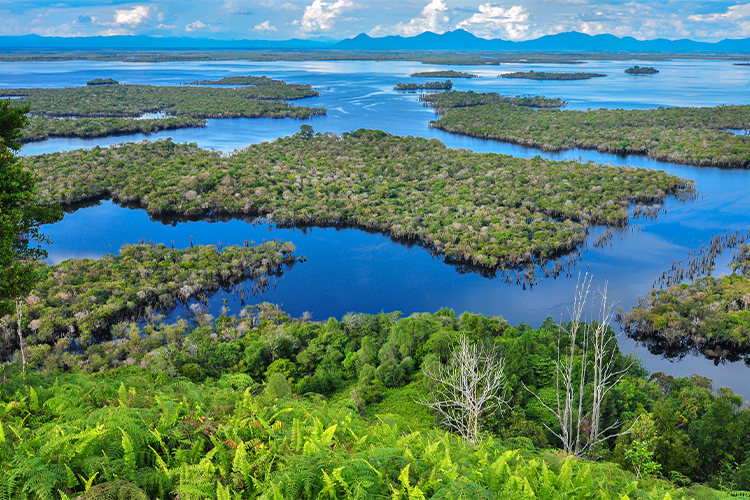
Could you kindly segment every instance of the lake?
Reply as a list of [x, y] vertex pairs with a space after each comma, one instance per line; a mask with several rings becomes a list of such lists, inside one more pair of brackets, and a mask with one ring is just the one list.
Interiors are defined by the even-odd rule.
[[[280, 229], [238, 220], [220, 221], [168, 221], [151, 219], [144, 211], [124, 208], [107, 201], [68, 214], [61, 223], [44, 228], [55, 242], [49, 249], [52, 263], [75, 257], [96, 257], [142, 239], [179, 247], [195, 244], [238, 244], [247, 239], [290, 239], [309, 260], [284, 275], [261, 299], [283, 304], [284, 309], [295, 316], [309, 310], [317, 321], [352, 311], [372, 312], [400, 310], [405, 314], [448, 307], [456, 310], [504, 316], [512, 325], [523, 321], [537, 327], [547, 316], [566, 319], [579, 271], [592, 273], [598, 286], [608, 283], [611, 298], [628, 310], [662, 272], [726, 228], [745, 230], [750, 226], [750, 171], [695, 167], [658, 162], [642, 157], [621, 157], [580, 150], [555, 153], [449, 134], [427, 126], [436, 117], [432, 108], [422, 106], [415, 94], [392, 91], [396, 83], [410, 81], [410, 72], [442, 69], [446, 66], [408, 62], [292, 62], [258, 63], [244, 61], [139, 63], [77, 61], [48, 63], [0, 63], [0, 87], [45, 87], [78, 86], [95, 77], [111, 77], [126, 83], [173, 85], [188, 81], [235, 75], [263, 75], [291, 82], [310, 83], [322, 93], [319, 97], [300, 100], [297, 104], [328, 108], [328, 115], [307, 120], [277, 119], [208, 120], [208, 127], [95, 139], [55, 139], [23, 146], [22, 155], [169, 137], [229, 153], [251, 144], [295, 133], [303, 122], [311, 124], [318, 132], [340, 132], [370, 127], [396, 134], [437, 138], [450, 147], [528, 157], [539, 155], [553, 159], [572, 158], [660, 169], [695, 180], [701, 195], [694, 201], [666, 200], [667, 213], [654, 220], [634, 219], [632, 227], [617, 233], [611, 246], [586, 252], [571, 276], [545, 280], [526, 288], [448, 264], [412, 242], [395, 241], [388, 236], [347, 228]], [[454, 79], [455, 90], [496, 91], [507, 95], [528, 94], [565, 98], [572, 110], [598, 107], [640, 109], [661, 106], [712, 106], [722, 104], [750, 104], [750, 70], [725, 61], [591, 61], [581, 65], [545, 65], [458, 66], [449, 68], [481, 74], [482, 79]], [[625, 352], [634, 349], [650, 371], [660, 370], [678, 376], [700, 373], [714, 379], [717, 386], [727, 386], [750, 398], [750, 372], [744, 363], [726, 363], [716, 367], [712, 361], [690, 355], [677, 362], [663, 359], [628, 340], [621, 341]], [[579, 71], [608, 73], [609, 77], [579, 81], [541, 81], [498, 79], [499, 73], [532, 69], [536, 71]], [[635, 64], [657, 66], [659, 75], [627, 76], [623, 70]], [[725, 271], [732, 254], [726, 251], [717, 264], [717, 272]], [[235, 314], [241, 305], [231, 300], [228, 304]], [[602, 232], [602, 228], [592, 228], [591, 238]]]

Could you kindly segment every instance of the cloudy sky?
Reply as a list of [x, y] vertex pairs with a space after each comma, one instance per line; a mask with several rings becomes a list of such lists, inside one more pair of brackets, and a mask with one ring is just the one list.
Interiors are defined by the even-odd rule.
[[484, 3], [468, 0], [154, 0], [147, 1], [103, 0], [0, 0], [0, 35], [36, 34], [50, 36], [80, 36], [126, 34], [144, 34], [156, 36], [186, 36], [231, 39], [277, 39], [323, 37], [334, 39], [348, 38], [364, 32], [372, 36], [398, 35], [413, 36], [425, 31], [441, 32], [461, 28], [482, 37], [521, 40], [572, 30], [593, 34], [605, 33], [647, 39], [662, 37], [671, 39], [684, 38], [709, 41], [750, 37], [750, 3], [719, 0], [648, 0], [635, 1], [613, 0], [518, 0]]

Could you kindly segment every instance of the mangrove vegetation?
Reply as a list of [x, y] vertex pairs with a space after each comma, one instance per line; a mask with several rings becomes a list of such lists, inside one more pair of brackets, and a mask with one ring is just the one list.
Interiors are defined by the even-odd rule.
[[264, 75], [259, 77], [253, 76], [236, 76], [226, 77], [216, 80], [200, 80], [188, 82], [185, 82], [185, 85], [231, 85], [242, 86], [249, 85], [253, 86], [270, 85], [292, 85], [300, 89], [310, 90], [312, 86], [303, 84], [288, 84], [282, 80], [272, 79]]
[[547, 109], [535, 109], [489, 94], [454, 92], [426, 96], [423, 100], [443, 115], [438, 120], [430, 122], [431, 126], [450, 132], [486, 139], [492, 139], [550, 151], [559, 151], [573, 148], [592, 149], [605, 153], [645, 155], [663, 161], [704, 166], [737, 167], [750, 168], [750, 138], [724, 130], [750, 130], [750, 106], [686, 107], [663, 108], [643, 110], [597, 109], [582, 111]]
[[502, 78], [517, 79], [544, 80], [560, 80], [564, 81], [573, 80], [585, 80], [600, 77], [606, 77], [606, 74], [598, 73], [592, 73], [578, 72], [574, 73], [546, 72], [536, 72], [533, 70], [526, 72], [518, 72], [504, 73], [497, 76]]
[[565, 106], [567, 102], [559, 98], [548, 98], [544, 96], [521, 96], [509, 97], [496, 93], [479, 93], [472, 91], [453, 91], [443, 93], [427, 94], [420, 96], [420, 100], [427, 106], [432, 106], [436, 108], [436, 112], [441, 113], [446, 109], [455, 108], [463, 108], [494, 104], [511, 104], [517, 106], [537, 108], [557, 108]]
[[228, 157], [198, 148], [195, 144], [177, 144], [165, 140], [28, 157], [27, 164], [39, 177], [39, 201], [69, 204], [106, 197], [144, 207], [150, 214], [262, 216], [277, 224], [348, 224], [418, 241], [449, 259], [491, 268], [509, 265], [524, 265], [572, 250], [585, 239], [588, 225], [596, 223], [618, 226], [627, 225], [630, 202], [657, 202], [669, 195], [693, 191], [692, 182], [659, 171], [624, 167], [610, 167], [573, 161], [555, 162], [538, 157], [530, 159], [450, 149], [437, 140], [394, 136], [380, 131], [364, 130], [342, 134], [314, 134], [309, 124], [298, 134], [269, 143], [255, 144]]

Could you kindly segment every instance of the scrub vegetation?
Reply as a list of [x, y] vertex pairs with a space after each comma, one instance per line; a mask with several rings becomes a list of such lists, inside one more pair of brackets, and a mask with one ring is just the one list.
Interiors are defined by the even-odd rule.
[[429, 94], [421, 96], [421, 100], [428, 106], [432, 106], [436, 108], [436, 112], [441, 113], [448, 109], [455, 108], [464, 108], [495, 104], [511, 104], [515, 106], [538, 108], [559, 108], [565, 106], [567, 102], [559, 98], [548, 98], [544, 96], [521, 96], [509, 97], [496, 93], [479, 93], [472, 91], [453, 91], [436, 94]]
[[203, 127], [207, 124], [205, 119], [185, 117], [156, 118], [152, 119], [117, 118], [68, 118], [30, 117], [19, 141], [23, 143], [28, 142], [45, 140], [51, 137], [74, 137], [89, 138], [140, 133], [148, 134], [157, 132], [161, 130], [168, 130], [193, 127]]
[[499, 77], [503, 78], [516, 79], [545, 80], [584, 80], [599, 77], [606, 77], [606, 74], [596, 73], [584, 73], [586, 72], [570, 73], [544, 72], [535, 72], [533, 69], [528, 72], [516, 72], [500, 74]]
[[281, 80], [272, 79], [265, 76], [255, 77], [257, 76], [233, 76], [229, 77], [224, 77], [218, 80], [200, 80], [189, 82], [185, 82], [186, 85], [235, 85], [242, 86], [249, 85], [253, 86], [270, 85], [292, 85], [300, 89], [307, 90], [311, 89], [310, 85], [296, 84], [288, 84]]
[[620, 227], [628, 224], [628, 207], [631, 202], [657, 202], [669, 195], [693, 191], [692, 182], [659, 171], [622, 167], [607, 167], [590, 163], [548, 161], [540, 157], [530, 159], [449, 149], [437, 140], [393, 136], [380, 131], [364, 130], [342, 134], [314, 134], [310, 125], [303, 125], [299, 134], [272, 142], [253, 145], [228, 157], [187, 144], [179, 145], [165, 140], [28, 157], [27, 166], [39, 175], [39, 200], [69, 204], [105, 197], [144, 207], [150, 214], [262, 216], [277, 224], [349, 224], [419, 241], [447, 259], [491, 268], [527, 265], [573, 249], [585, 240], [588, 224], [597, 223]]
[[325, 109], [294, 106], [282, 100], [297, 99], [319, 95], [316, 91], [286, 85], [261, 85], [237, 89], [208, 87], [132, 85], [110, 85], [47, 89], [0, 89], [0, 96], [20, 96], [19, 105], [29, 102], [31, 115], [61, 117], [138, 117], [144, 114], [162, 112], [175, 117], [204, 118], [268, 117], [273, 118], [291, 117], [296, 118], [308, 118], [314, 115], [325, 114]]
[[[605, 153], [646, 155], [662, 161], [707, 166], [750, 168], [750, 138], [723, 130], [750, 130], [750, 106], [725, 106], [701, 108], [681, 107], [642, 110], [598, 109], [583, 111], [544, 109], [530, 109], [490, 94], [483, 98], [481, 94], [455, 92], [432, 95], [425, 99], [443, 115], [430, 125], [449, 132], [513, 143], [549, 151], [558, 151], [574, 148], [593, 149]], [[469, 109], [464, 109], [462, 102], [477, 103]]]

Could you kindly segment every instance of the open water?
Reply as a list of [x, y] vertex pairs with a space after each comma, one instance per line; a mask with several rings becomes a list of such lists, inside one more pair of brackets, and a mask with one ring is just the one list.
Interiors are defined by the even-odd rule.
[[[405, 314], [448, 307], [456, 310], [503, 316], [512, 324], [525, 322], [537, 327], [547, 316], [566, 319], [579, 271], [592, 273], [597, 287], [608, 283], [610, 297], [627, 311], [663, 271], [727, 228], [745, 230], [750, 226], [750, 171], [687, 166], [657, 162], [641, 156], [621, 157], [582, 150], [548, 153], [529, 148], [449, 134], [427, 127], [435, 115], [432, 108], [423, 107], [414, 94], [395, 92], [392, 87], [413, 72], [446, 69], [442, 66], [407, 62], [227, 62], [129, 63], [78, 61], [49, 63], [0, 63], [0, 88], [79, 86], [94, 77], [111, 77], [126, 83], [172, 85], [187, 81], [235, 75], [260, 75], [314, 85], [323, 95], [295, 102], [300, 105], [327, 107], [329, 114], [309, 120], [277, 119], [208, 120], [208, 127], [95, 139], [55, 139], [23, 146], [23, 155], [169, 137], [229, 153], [253, 143], [271, 140], [297, 132], [301, 123], [309, 123], [318, 131], [342, 132], [362, 128], [380, 129], [395, 134], [437, 138], [450, 147], [531, 157], [537, 155], [554, 159], [575, 158], [659, 169], [695, 180], [701, 195], [694, 201], [668, 200], [658, 220], [635, 219], [632, 227], [616, 234], [611, 246], [584, 253], [571, 278], [546, 279], [526, 288], [448, 264], [418, 245], [350, 228], [279, 229], [243, 221], [181, 221], [153, 220], [144, 211], [120, 207], [107, 200], [66, 215], [63, 222], [44, 228], [55, 242], [49, 249], [51, 262], [116, 252], [122, 244], [144, 239], [177, 247], [189, 246], [191, 235], [195, 244], [238, 244], [247, 239], [290, 239], [309, 260], [286, 273], [261, 299], [283, 304], [285, 310], [296, 316], [307, 310], [318, 320], [352, 311], [371, 312], [400, 310]], [[447, 68], [478, 73], [482, 79], [454, 79], [455, 90], [495, 91], [508, 95], [526, 94], [565, 98], [572, 110], [598, 107], [639, 109], [663, 106], [712, 106], [722, 104], [750, 104], [750, 69], [724, 61], [592, 61], [582, 65], [552, 65], [452, 66]], [[620, 342], [627, 353], [633, 348], [649, 370], [681, 376], [699, 373], [713, 378], [717, 386], [727, 386], [750, 398], [750, 370], [743, 362], [716, 364], [694, 354], [671, 360], [625, 338]], [[580, 81], [538, 81], [497, 79], [499, 73], [533, 69], [537, 71], [579, 71], [608, 73], [609, 77]], [[656, 66], [661, 73], [651, 76], [629, 76], [623, 70], [635, 64]], [[732, 255], [728, 250], [718, 261], [717, 272], [723, 272]], [[230, 297], [229, 308], [238, 313], [241, 304]], [[591, 239], [604, 229], [592, 228]], [[215, 313], [220, 303], [219, 296], [214, 302]]]

